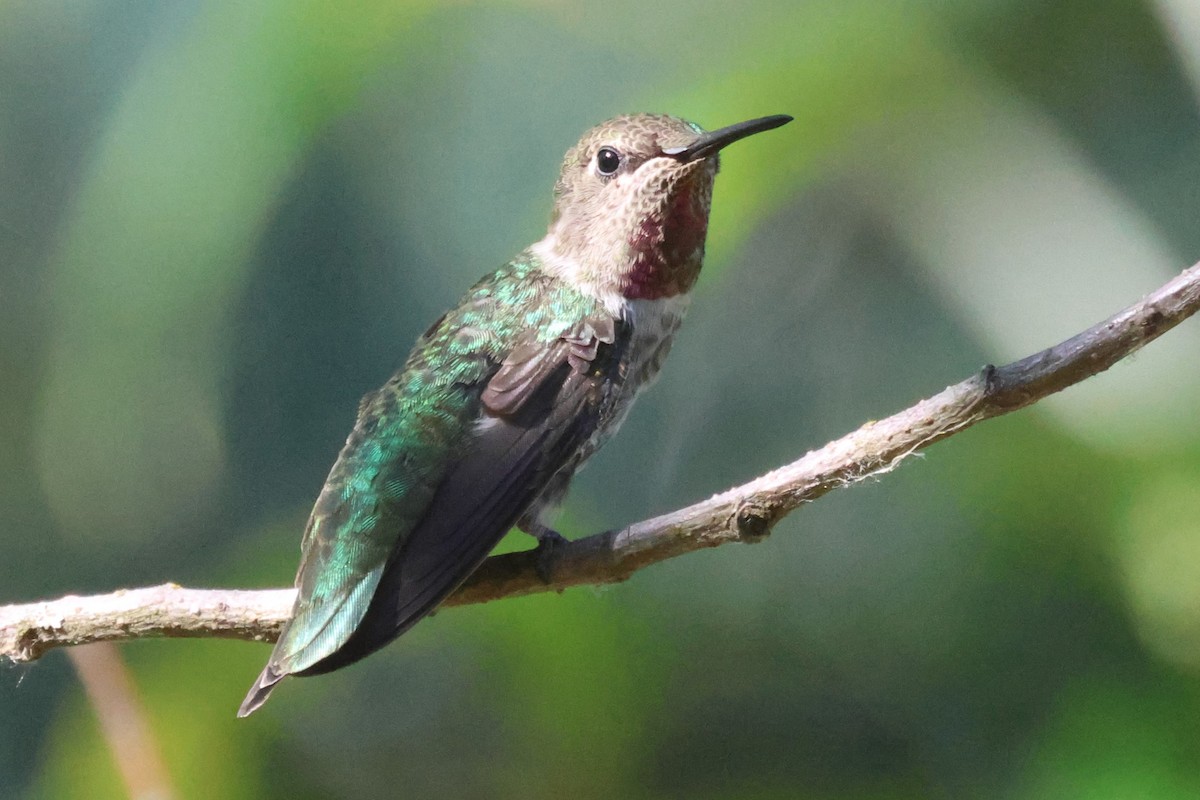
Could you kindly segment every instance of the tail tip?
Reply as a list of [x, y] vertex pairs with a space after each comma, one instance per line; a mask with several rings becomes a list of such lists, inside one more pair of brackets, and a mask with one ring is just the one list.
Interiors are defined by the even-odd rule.
[[237, 713], [237, 718], [245, 718], [262, 706], [268, 699], [274, 687], [286, 674], [277, 671], [273, 664], [268, 664], [256, 680], [243, 701]]

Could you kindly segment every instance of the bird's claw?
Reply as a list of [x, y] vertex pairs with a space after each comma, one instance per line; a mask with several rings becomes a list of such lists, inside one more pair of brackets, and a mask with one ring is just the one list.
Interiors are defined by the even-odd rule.
[[536, 534], [539, 543], [535, 549], [535, 571], [544, 584], [548, 585], [552, 583], [553, 558], [554, 552], [559, 546], [570, 542], [567, 538], [550, 528], [541, 528]]

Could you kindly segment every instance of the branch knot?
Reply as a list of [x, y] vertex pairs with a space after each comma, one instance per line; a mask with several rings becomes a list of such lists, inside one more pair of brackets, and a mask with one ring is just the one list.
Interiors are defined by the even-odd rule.
[[752, 544], [764, 542], [769, 536], [777, 516], [767, 507], [749, 503], [744, 503], [739, 506], [734, 521], [739, 540], [744, 543]]

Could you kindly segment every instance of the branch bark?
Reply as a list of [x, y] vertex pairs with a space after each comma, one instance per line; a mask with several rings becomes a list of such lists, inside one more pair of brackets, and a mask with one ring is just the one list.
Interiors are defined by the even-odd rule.
[[[555, 547], [545, 564], [548, 580], [540, 578], [533, 551], [492, 556], [443, 606], [457, 606], [587, 585], [618, 583], [646, 566], [690, 552], [734, 542], [757, 542], [767, 537], [775, 524], [793, 510], [832, 491], [895, 468], [906, 457], [979, 422], [1020, 409], [1104, 370], [1200, 310], [1200, 263], [1125, 310], [1055, 346], [1002, 367], [986, 366], [981, 372], [884, 420], [868, 422], [857, 430], [755, 480], [678, 511]], [[0, 656], [15, 662], [33, 661], [52, 648], [101, 641], [161, 637], [211, 637], [273, 641], [290, 612], [295, 590], [204, 590], [165, 585], [86, 597], [70, 596], [46, 602], [0, 607]]]

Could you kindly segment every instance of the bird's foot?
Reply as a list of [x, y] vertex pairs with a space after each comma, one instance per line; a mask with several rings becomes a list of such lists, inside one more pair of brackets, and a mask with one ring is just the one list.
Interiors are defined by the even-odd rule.
[[571, 541], [546, 525], [537, 524], [521, 529], [537, 538], [538, 544], [535, 550], [535, 571], [544, 584], [552, 584], [553, 555], [556, 548]]

